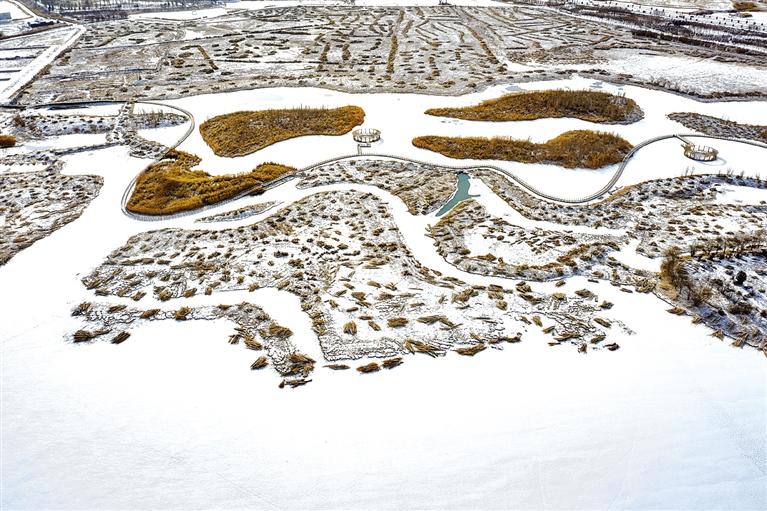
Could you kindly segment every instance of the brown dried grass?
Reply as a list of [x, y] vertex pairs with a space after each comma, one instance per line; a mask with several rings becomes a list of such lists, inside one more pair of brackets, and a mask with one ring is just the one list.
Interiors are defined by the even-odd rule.
[[258, 190], [263, 185], [295, 170], [291, 167], [270, 163], [261, 164], [250, 172], [233, 175], [212, 176], [202, 170], [191, 170], [201, 161], [197, 156], [173, 150], [165, 159], [148, 167], [138, 177], [133, 191], [126, 207], [131, 212], [150, 215], [162, 215], [191, 210], [226, 200], [250, 189]]
[[363, 124], [365, 112], [357, 106], [345, 106], [340, 108], [326, 109], [302, 108], [236, 112], [217, 116], [207, 120], [200, 125], [200, 133], [205, 141], [217, 156], [235, 157], [250, 154], [280, 141], [307, 135], [342, 135], [351, 131], [354, 127]]
[[566, 132], [544, 143], [535, 143], [528, 140], [521, 140], [504, 137], [487, 138], [479, 137], [457, 137], [429, 136], [415, 137], [412, 142], [414, 146], [439, 153], [451, 158], [464, 159], [517, 161], [524, 163], [548, 163], [560, 165], [567, 168], [583, 168], [596, 169], [621, 162], [632, 147], [628, 141], [614, 134], [584, 130], [575, 130]]
[[429, 115], [479, 121], [510, 121], [570, 117], [598, 123], [628, 122], [637, 108], [636, 102], [628, 98], [598, 91], [582, 90], [577, 91], [563, 90], [547, 90], [513, 93], [497, 98], [484, 101], [480, 104], [466, 107], [428, 109], [425, 113]]

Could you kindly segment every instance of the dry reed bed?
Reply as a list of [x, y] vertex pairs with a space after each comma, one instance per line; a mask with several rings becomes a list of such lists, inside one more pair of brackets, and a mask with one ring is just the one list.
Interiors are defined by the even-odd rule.
[[521, 140], [502, 137], [488, 138], [470, 137], [425, 136], [413, 138], [413, 145], [419, 148], [437, 152], [450, 158], [463, 159], [516, 161], [526, 163], [547, 163], [559, 165], [568, 168], [583, 168], [596, 169], [621, 162], [633, 147], [629, 142], [614, 134], [582, 130], [566, 132], [544, 143], [535, 143], [528, 140]]
[[555, 204], [537, 199], [496, 173], [479, 169], [471, 174], [481, 179], [500, 197], [512, 207], [531, 220], [547, 221], [564, 225], [574, 225], [595, 228], [626, 229], [628, 236], [641, 239], [637, 252], [652, 257], [661, 257], [667, 248], [674, 245], [685, 247], [703, 237], [715, 237], [721, 234], [725, 222], [740, 230], [755, 230], [764, 226], [767, 213], [767, 205], [718, 204], [716, 198], [722, 186], [731, 185], [763, 189], [767, 187], [767, 181], [730, 174], [722, 175], [693, 175], [642, 182], [623, 189], [600, 202], [584, 206]]
[[661, 280], [659, 291], [667, 296], [676, 306], [668, 311], [673, 314], [684, 315], [689, 312], [695, 322], [702, 322], [717, 332], [713, 334], [723, 340], [725, 335], [733, 339], [733, 345], [738, 346], [748, 345], [763, 350], [767, 356], [767, 230], [743, 232], [704, 239], [693, 244], [687, 253], [679, 247], [672, 247], [667, 250], [661, 266]]
[[3, 218], [0, 228], [0, 266], [4, 264], [20, 251], [79, 217], [87, 206], [98, 195], [104, 180], [99, 176], [85, 175], [71, 176], [60, 174], [55, 166], [44, 172], [0, 173], [0, 214]]
[[320, 108], [302, 108], [236, 112], [217, 116], [207, 120], [200, 125], [199, 129], [203, 139], [217, 156], [235, 157], [247, 155], [281, 141], [308, 135], [342, 135], [348, 133], [355, 127], [363, 124], [365, 113], [361, 108], [354, 106], [346, 106], [330, 109]]
[[252, 189], [257, 192], [258, 188], [271, 181], [294, 171], [294, 168], [272, 163], [263, 163], [250, 172], [233, 175], [212, 176], [201, 170], [192, 170], [201, 161], [197, 156], [178, 151], [171, 151], [165, 159], [148, 167], [138, 177], [133, 191], [126, 207], [131, 212], [150, 215], [163, 215], [192, 210], [229, 199], [247, 190]]
[[[72, 309], [72, 315], [81, 319], [87, 323], [87, 327], [79, 329], [71, 335], [72, 342], [89, 342], [103, 339], [114, 344], [119, 344], [129, 339], [130, 333], [127, 329], [142, 321], [178, 321], [228, 319], [236, 324], [235, 332], [228, 336], [228, 344], [261, 353], [250, 365], [251, 370], [262, 369], [270, 365], [282, 376], [306, 378], [314, 371], [315, 361], [297, 350], [291, 338], [293, 334], [291, 330], [274, 322], [261, 308], [246, 302], [233, 305], [222, 304], [217, 306], [190, 307], [185, 305], [163, 309], [142, 309], [135, 306], [115, 305], [100, 303], [83, 302]], [[116, 335], [110, 336], [113, 331]]]
[[[135, 235], [82, 281], [99, 295], [132, 297], [144, 292], [166, 300], [180, 300], [196, 293], [214, 294], [232, 290], [252, 290], [270, 286], [297, 295], [304, 311], [309, 317], [326, 361], [333, 362], [370, 357], [390, 359], [407, 352], [438, 356], [469, 339], [497, 346], [505, 339], [516, 339], [516, 313], [545, 314], [549, 298], [528, 288], [522, 291], [492, 287], [472, 286], [424, 267], [415, 260], [404, 243], [385, 203], [369, 193], [351, 192], [324, 192], [306, 198], [253, 225], [215, 231], [167, 229]], [[258, 339], [266, 346], [291, 344], [290, 332], [261, 323], [257, 328]], [[595, 306], [573, 299], [557, 306], [562, 314], [588, 314]], [[279, 371], [292, 371], [289, 357], [272, 361]], [[505, 310], [495, 306], [500, 300], [507, 302]], [[184, 317], [195, 318], [194, 310]], [[585, 324], [584, 331], [595, 328]]]
[[767, 143], [767, 125], [759, 125], [741, 124], [733, 121], [691, 112], [679, 112], [666, 115], [668, 118], [681, 124], [687, 128], [707, 135], [733, 138], [748, 139]]
[[472, 106], [449, 108], [435, 108], [426, 110], [425, 114], [474, 121], [493, 121], [497, 122], [569, 117], [597, 123], [611, 124], [636, 122], [643, 117], [643, 113], [633, 99], [600, 91], [582, 90], [546, 90], [543, 91], [518, 92], [487, 100]]
[[[522, 278], [542, 281], [577, 275], [586, 275], [597, 278], [608, 279], [614, 282], [636, 284], [647, 276], [634, 275], [622, 265], [610, 258], [610, 254], [623, 246], [624, 241], [612, 236], [570, 233], [527, 229], [508, 223], [504, 219], [492, 216], [475, 199], [468, 199], [458, 205], [440, 219], [430, 232], [435, 241], [439, 254], [449, 262], [465, 271], [509, 278]], [[500, 308], [508, 306], [504, 300], [495, 304]]]
[[350, 183], [372, 185], [387, 191], [400, 198], [407, 206], [410, 213], [416, 215], [429, 214], [439, 209], [454, 194], [458, 180], [456, 173], [434, 165], [416, 163], [381, 160], [343, 160], [319, 166], [308, 170], [299, 184], [300, 189], [338, 183]]
[[[171, 40], [166, 25], [117, 19], [95, 24], [76, 46], [22, 92], [20, 102], [30, 104], [63, 99], [127, 99], [143, 97], [166, 98], [247, 89], [255, 86], [313, 86], [357, 92], [361, 90], [395, 92], [444, 91], [452, 95], [475, 91], [491, 83], [562, 78], [576, 65], [580, 73], [600, 79], [632, 80], [632, 75], [615, 76], [603, 68], [626, 51], [649, 51], [667, 55], [680, 53], [705, 59], [717, 56], [722, 50], [678, 45], [635, 35], [630, 28], [572, 16], [534, 6], [502, 7], [427, 6], [402, 8], [364, 6], [351, 10], [346, 6], [299, 6], [244, 12], [228, 21], [225, 34], [214, 19], [186, 20], [186, 26], [198, 34], [193, 40]], [[123, 80], [124, 75], [134, 69], [137, 62], [158, 63], [157, 45], [161, 45], [168, 62], [137, 80]], [[534, 62], [537, 69], [521, 72], [505, 70], [505, 62]], [[728, 58], [749, 64], [758, 63], [758, 57], [729, 52]], [[685, 86], [710, 92], [715, 85], [695, 83]], [[746, 84], [732, 91], [733, 95], [749, 91]], [[126, 51], [115, 52], [117, 46]]]

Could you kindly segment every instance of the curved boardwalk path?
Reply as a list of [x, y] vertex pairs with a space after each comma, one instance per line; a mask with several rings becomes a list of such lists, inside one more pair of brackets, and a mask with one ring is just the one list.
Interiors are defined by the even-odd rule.
[[[601, 198], [608, 193], [621, 177], [626, 167], [637, 152], [644, 147], [659, 141], [680, 137], [716, 139], [742, 143], [766, 149], [767, 145], [756, 141], [691, 133], [689, 134], [669, 134], [656, 137], [644, 141], [633, 147], [627, 154], [606, 184], [598, 190], [586, 196], [576, 198], [555, 196], [535, 187], [508, 170], [492, 165], [470, 165], [458, 166], [438, 164], [384, 153], [368, 153], [360, 155], [356, 154], [336, 157], [314, 163], [287, 176], [282, 177], [267, 184], [263, 187], [255, 187], [244, 191], [226, 200], [193, 210], [166, 215], [146, 215], [134, 213], [127, 210], [126, 204], [135, 183], [135, 178], [126, 190], [123, 197], [122, 206], [123, 212], [128, 216], [137, 220], [148, 221], [159, 221], [173, 219], [201, 213], [210, 209], [219, 208], [249, 195], [260, 188], [268, 190], [289, 181], [303, 176], [305, 172], [329, 163], [358, 159], [383, 158], [405, 162], [434, 166], [453, 171], [490, 170], [501, 174], [530, 193], [540, 198], [558, 203], [569, 204], [584, 204]], [[193, 124], [186, 136], [173, 147], [177, 147], [186, 138], [193, 128]]]
[[[566, 204], [584, 204], [600, 198], [607, 194], [623, 175], [624, 170], [638, 151], [656, 142], [673, 138], [702, 138], [715, 139], [746, 144], [767, 149], [767, 144], [750, 140], [692, 133], [684, 134], [674, 133], [651, 138], [641, 142], [632, 148], [626, 155], [606, 184], [591, 194], [581, 197], [562, 197], [553, 195], [535, 187], [510, 171], [494, 165], [447, 165], [413, 159], [400, 156], [382, 153], [353, 154], [330, 158], [310, 165], [291, 174], [272, 181], [261, 187], [250, 188], [226, 200], [188, 211], [165, 215], [147, 215], [130, 212], [126, 206], [135, 186], [139, 173], [130, 181], [123, 194], [121, 201], [121, 209], [125, 215], [140, 221], [163, 221], [202, 213], [210, 209], [219, 208], [243, 198], [260, 189], [271, 189], [293, 179], [303, 177], [304, 173], [322, 165], [347, 160], [360, 159], [381, 158], [438, 167], [451, 171], [490, 170], [501, 174], [533, 195], [552, 202]], [[195, 127], [195, 120], [192, 113], [180, 107], [150, 100], [139, 100], [135, 104], [147, 104], [175, 110], [188, 118], [190, 124], [185, 132], [165, 153], [176, 148], [190, 136]], [[121, 104], [126, 102], [120, 101], [74, 101], [72, 102], [48, 103], [37, 105], [36, 108], [55, 108], [70, 107], [74, 108], [108, 104]], [[164, 155], [154, 161], [153, 164], [162, 159]]]
[[[134, 188], [138, 175], [133, 178], [124, 191], [121, 201], [121, 208], [124, 214], [134, 219], [144, 221], [164, 221], [201, 213], [210, 209], [219, 208], [249, 195], [259, 189], [271, 189], [293, 179], [301, 177], [304, 173], [322, 165], [346, 160], [359, 159], [383, 158], [405, 162], [434, 166], [453, 171], [490, 170], [501, 174], [530, 193], [540, 198], [558, 203], [569, 204], [584, 204], [600, 198], [607, 194], [620, 178], [633, 157], [640, 149], [659, 141], [678, 137], [716, 139], [746, 144], [767, 149], [767, 144], [750, 140], [692, 133], [684, 134], [677, 133], [658, 136], [639, 143], [629, 151], [607, 183], [600, 189], [586, 196], [576, 198], [555, 196], [533, 186], [510, 171], [494, 165], [447, 165], [413, 159], [400, 156], [382, 153], [353, 154], [331, 158], [315, 163], [268, 183], [264, 186], [248, 189], [226, 200], [189, 211], [165, 215], [146, 215], [130, 212], [127, 208], [127, 203]], [[147, 104], [176, 110], [188, 118], [189, 126], [185, 132], [165, 153], [176, 148], [186, 140], [195, 128], [195, 120], [192, 113], [180, 107], [150, 100], [140, 100], [135, 104]], [[37, 108], [56, 107], [84, 107], [105, 104], [120, 104], [125, 102], [119, 101], [77, 101], [73, 102], [49, 103], [37, 105]], [[159, 157], [153, 164], [163, 158]]]

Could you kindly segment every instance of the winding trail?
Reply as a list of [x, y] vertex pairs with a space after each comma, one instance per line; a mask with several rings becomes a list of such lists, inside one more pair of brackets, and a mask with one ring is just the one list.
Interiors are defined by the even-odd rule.
[[[291, 174], [277, 179], [261, 187], [250, 188], [226, 200], [192, 210], [166, 215], [147, 215], [130, 212], [127, 208], [128, 201], [134, 189], [139, 173], [130, 181], [123, 194], [121, 201], [122, 212], [130, 218], [141, 221], [164, 221], [199, 214], [215, 208], [219, 208], [243, 198], [260, 189], [272, 189], [294, 179], [300, 178], [307, 172], [326, 164], [348, 160], [381, 158], [403, 162], [435, 166], [453, 172], [459, 172], [473, 170], [489, 170], [500, 174], [538, 198], [561, 204], [585, 204], [601, 198], [607, 194], [622, 176], [627, 166], [638, 151], [656, 142], [674, 138], [706, 138], [746, 144], [767, 149], [767, 144], [751, 140], [692, 133], [674, 133], [662, 135], [645, 140], [636, 145], [628, 152], [611, 177], [601, 188], [585, 196], [579, 197], [561, 197], [546, 192], [534, 186], [512, 172], [494, 165], [447, 165], [413, 159], [391, 154], [381, 153], [351, 154], [331, 158], [314, 163]], [[169, 147], [165, 154], [181, 145], [192, 133], [196, 125], [194, 115], [186, 109], [158, 101], [140, 100], [135, 104], [147, 104], [175, 110], [188, 118], [189, 122], [188, 128], [174, 144]], [[87, 101], [81, 101], [40, 104], [35, 108], [58, 107], [83, 107], [99, 105], [125, 103], [120, 101]], [[164, 155], [155, 160], [152, 164], [162, 159]]]
[[[312, 164], [289, 175], [277, 179], [262, 187], [256, 187], [248, 189], [224, 201], [193, 210], [166, 215], [146, 215], [130, 212], [126, 206], [135, 185], [135, 177], [123, 195], [122, 208], [124, 214], [134, 219], [144, 221], [158, 221], [175, 219], [204, 212], [212, 209], [221, 207], [241, 199], [260, 189], [271, 189], [293, 179], [300, 178], [307, 172], [326, 164], [348, 160], [378, 159], [382, 158], [390, 160], [434, 166], [454, 172], [460, 172], [474, 170], [488, 170], [501, 174], [533, 195], [552, 202], [566, 204], [585, 204], [601, 198], [608, 193], [621, 177], [626, 167], [638, 151], [656, 142], [674, 138], [706, 138], [746, 144], [767, 149], [767, 145], [756, 141], [690, 133], [686, 134], [671, 134], [663, 135], [646, 140], [634, 146], [624, 158], [614, 173], [604, 186], [589, 195], [575, 198], [557, 196], [546, 192], [537, 188], [510, 171], [494, 165], [445, 165], [383, 153], [368, 153], [361, 155], [355, 154], [336, 157], [328, 159]], [[174, 147], [178, 146], [184, 140], [180, 140]]]

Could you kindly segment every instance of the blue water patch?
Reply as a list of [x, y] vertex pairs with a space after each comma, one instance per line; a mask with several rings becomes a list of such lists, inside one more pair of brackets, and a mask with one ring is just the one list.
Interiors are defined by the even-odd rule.
[[468, 174], [461, 172], [458, 175], [458, 179], [456, 191], [452, 197], [443, 206], [436, 214], [437, 217], [444, 215], [459, 203], [464, 200], [479, 196], [469, 194], [470, 183]]

